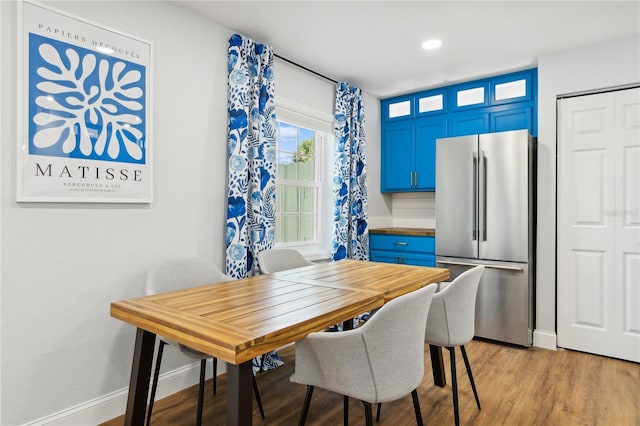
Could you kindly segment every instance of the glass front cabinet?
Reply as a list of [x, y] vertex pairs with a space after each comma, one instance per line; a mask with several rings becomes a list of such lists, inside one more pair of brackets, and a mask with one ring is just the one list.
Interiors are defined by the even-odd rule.
[[381, 100], [382, 122], [381, 146], [381, 192], [393, 192], [435, 191], [435, 140], [444, 137], [527, 129], [533, 136], [537, 136], [537, 68], [509, 74]]

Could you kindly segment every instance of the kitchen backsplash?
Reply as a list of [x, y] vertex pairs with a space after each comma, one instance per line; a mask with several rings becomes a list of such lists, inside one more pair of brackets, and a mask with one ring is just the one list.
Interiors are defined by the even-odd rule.
[[398, 227], [436, 228], [435, 211], [435, 192], [414, 192], [410, 193], [392, 193], [392, 204], [393, 226]]

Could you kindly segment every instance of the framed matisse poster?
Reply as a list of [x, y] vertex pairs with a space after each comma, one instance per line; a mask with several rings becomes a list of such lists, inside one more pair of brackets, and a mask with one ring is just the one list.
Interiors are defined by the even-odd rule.
[[18, 2], [18, 79], [17, 202], [151, 203], [152, 199], [151, 124], [151, 43], [64, 13], [38, 3], [24, 0]]

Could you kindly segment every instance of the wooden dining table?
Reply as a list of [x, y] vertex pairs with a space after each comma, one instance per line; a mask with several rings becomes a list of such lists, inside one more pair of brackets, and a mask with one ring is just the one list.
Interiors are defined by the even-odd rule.
[[[187, 289], [115, 302], [111, 303], [111, 316], [137, 327], [125, 419], [125, 425], [144, 425], [156, 334], [225, 361], [227, 365], [227, 425], [252, 425], [252, 358], [301, 339], [311, 332], [324, 330], [335, 324], [349, 320], [363, 313], [380, 307], [387, 301], [432, 283], [449, 279], [449, 271], [445, 269], [349, 260], [342, 261], [322, 263], [267, 275], [259, 275], [243, 279], [200, 286]], [[444, 376], [436, 379], [437, 374], [443, 374], [440, 354], [440, 366], [434, 366], [434, 382], [443, 385]]]

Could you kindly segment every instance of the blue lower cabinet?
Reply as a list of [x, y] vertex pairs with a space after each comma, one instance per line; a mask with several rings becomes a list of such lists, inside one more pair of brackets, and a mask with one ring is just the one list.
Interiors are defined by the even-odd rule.
[[399, 235], [395, 234], [370, 234], [369, 238], [370, 248], [370, 261], [389, 263], [394, 263], [435, 267], [435, 237], [427, 236]]

